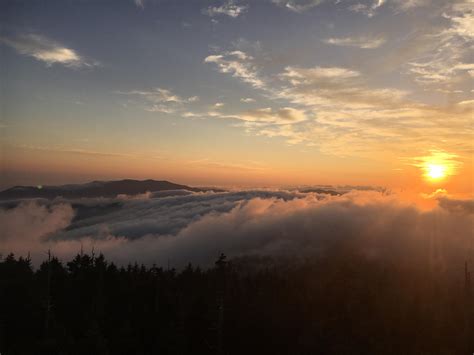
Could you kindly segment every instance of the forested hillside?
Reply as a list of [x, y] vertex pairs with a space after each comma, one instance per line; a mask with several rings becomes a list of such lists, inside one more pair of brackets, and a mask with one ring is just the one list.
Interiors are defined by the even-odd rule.
[[80, 254], [67, 263], [51, 256], [35, 271], [29, 259], [8, 255], [0, 261], [1, 299], [1, 354], [231, 354], [471, 354], [474, 350], [474, 314], [469, 265], [461, 263], [442, 273], [417, 264], [400, 265], [341, 252], [332, 252], [317, 259], [292, 263], [250, 258], [229, 261], [221, 254], [212, 269], [204, 270], [190, 265], [179, 272], [173, 269], [136, 265], [117, 267], [102, 256]]

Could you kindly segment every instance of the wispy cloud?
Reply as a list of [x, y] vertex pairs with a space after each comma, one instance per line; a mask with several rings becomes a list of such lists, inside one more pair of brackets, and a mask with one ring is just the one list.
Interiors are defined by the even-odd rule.
[[253, 61], [253, 57], [244, 52], [239, 50], [227, 51], [220, 54], [207, 56], [204, 61], [206, 63], [213, 63], [217, 65], [218, 69], [221, 73], [227, 73], [257, 88], [263, 87], [264, 83], [260, 77], [256, 66]]
[[273, 110], [270, 108], [264, 108], [253, 110], [246, 111], [236, 116], [238, 119], [249, 122], [265, 123], [278, 124], [287, 124], [301, 122], [307, 119], [306, 115], [304, 111], [289, 107], [285, 107], [277, 110]]
[[312, 68], [301, 68], [288, 66], [282, 74], [279, 76], [288, 80], [293, 84], [310, 84], [316, 81], [332, 81], [332, 82], [345, 80], [358, 77], [360, 76], [360, 72], [353, 70], [341, 67], [321, 67], [317, 66]]
[[[472, 148], [469, 137], [472, 133], [472, 125], [468, 124], [470, 113], [468, 107], [461, 105], [444, 108], [425, 105], [408, 99], [408, 92], [392, 88], [371, 88], [360, 72], [341, 68], [309, 68], [287, 67], [279, 77], [288, 83], [279, 92], [280, 98], [289, 100], [292, 104], [306, 107], [306, 110], [313, 112], [315, 119], [300, 129], [294, 126], [288, 127], [300, 141], [317, 144], [321, 150], [333, 154], [348, 155], [375, 155], [374, 151], [396, 152], [401, 146], [414, 152], [432, 146], [433, 141], [441, 141], [447, 150], [454, 149], [458, 152], [462, 151], [467, 154]], [[289, 137], [288, 128], [284, 133]]]
[[340, 46], [357, 47], [363, 49], [372, 49], [377, 48], [381, 46], [386, 42], [385, 38], [379, 37], [342, 37], [340, 38], [329, 38], [324, 40], [325, 43]]
[[[374, 17], [377, 13], [378, 9], [387, 3], [393, 9], [397, 12], [404, 12], [415, 8], [424, 6], [430, 3], [431, 0], [361, 0], [360, 2], [354, 3], [348, 7], [349, 10], [355, 12], [363, 14], [369, 17]], [[302, 13], [311, 9], [325, 2], [328, 3], [332, 3], [336, 6], [344, 2], [340, 0], [271, 0], [271, 2], [279, 6], [298, 13]]]
[[472, 100], [464, 100], [460, 102], [456, 103], [459, 105], [465, 105], [474, 106], [474, 99]]
[[379, 8], [386, 3], [386, 0], [375, 0], [368, 4], [358, 3], [350, 6], [348, 9], [351, 11], [358, 13], [362, 13], [368, 17], [373, 17], [376, 13]]
[[213, 103], [212, 108], [217, 109], [219, 109], [225, 106], [226, 105], [222, 102], [218, 102], [214, 104]]
[[232, 18], [236, 18], [244, 13], [248, 10], [248, 5], [238, 5], [235, 1], [231, 0], [226, 0], [222, 5], [218, 6], [211, 6], [204, 10], [203, 9], [203, 13], [211, 17], [220, 15], [224, 15], [228, 16]]
[[472, 63], [472, 47], [474, 43], [474, 14], [472, 1], [463, 1], [453, 4], [443, 12], [443, 17], [449, 21], [449, 25], [441, 29], [437, 28], [434, 32], [423, 35], [419, 40], [432, 45], [425, 46], [425, 50], [421, 51], [417, 57], [408, 62], [408, 72], [414, 76], [416, 81], [423, 85], [441, 84], [450, 85], [468, 80], [474, 70], [474, 63]]
[[407, 94], [406, 92], [394, 89], [371, 89], [364, 84], [360, 72], [350, 69], [339, 67], [318, 67], [310, 68], [288, 67], [278, 77], [292, 85], [286, 87], [280, 92], [280, 96], [288, 99], [295, 103], [318, 107], [331, 106], [337, 105], [339, 109], [356, 109], [367, 108], [382, 105], [386, 108], [393, 108], [400, 104], [400, 99]]
[[119, 94], [136, 96], [137, 97], [141, 97], [145, 99], [147, 103], [145, 110], [152, 112], [158, 112], [170, 114], [182, 109], [183, 105], [199, 101], [199, 96], [194, 96], [186, 98], [180, 96], [167, 89], [160, 88], [156, 88], [152, 90], [135, 90], [124, 92], [118, 92]]
[[[471, 78], [474, 68], [469, 56], [473, 36], [471, 3], [462, 0], [436, 8], [434, 16], [443, 16], [444, 20], [436, 23], [430, 22], [401, 38], [396, 38], [387, 49], [384, 60], [398, 62], [390, 69], [412, 74], [417, 82], [433, 86], [433, 90], [458, 94], [448, 102], [423, 103], [423, 95], [408, 90], [408, 86], [395, 87], [374, 79], [374, 75], [356, 61], [352, 62], [352, 67], [315, 65], [306, 67], [293, 65], [288, 65], [282, 69], [276, 69], [282, 61], [263, 51], [261, 47], [257, 50], [233, 46], [234, 50], [220, 51], [205, 58], [206, 63], [214, 64], [217, 70], [253, 86], [265, 100], [265, 106], [251, 110], [231, 111], [231, 105], [225, 113], [213, 111], [199, 117], [235, 120], [234, 126], [240, 127], [249, 134], [283, 138], [286, 143], [313, 146], [320, 151], [331, 155], [369, 157], [374, 158], [392, 156], [395, 160], [405, 151], [410, 151], [415, 156], [426, 155], [427, 150], [436, 148], [457, 154], [460, 160], [466, 159], [472, 152], [472, 99], [468, 94], [470, 90], [463, 87]], [[325, 43], [341, 46], [353, 46], [364, 49], [377, 48], [385, 44], [385, 37], [378, 31], [360, 36], [326, 38]], [[400, 10], [401, 4], [394, 0], [364, 2], [373, 15], [384, 7], [383, 17], [388, 10], [404, 11], [425, 5], [426, 1], [412, 1]]]
[[301, 13], [321, 4], [324, 0], [271, 0], [273, 3], [278, 5], [279, 6], [284, 7], [292, 11]]
[[198, 167], [203, 167], [207, 168], [228, 170], [241, 171], [247, 171], [260, 172], [265, 170], [265, 167], [261, 163], [249, 161], [247, 162], [238, 162], [234, 163], [218, 161], [208, 158], [201, 158], [203, 159], [198, 159], [187, 162], [191, 165]]
[[77, 51], [45, 37], [37, 34], [30, 33], [11, 37], [0, 37], [0, 42], [15, 49], [19, 54], [30, 56], [40, 61], [44, 62], [47, 66], [51, 66], [54, 64], [60, 64], [65, 66], [74, 68], [85, 67], [91, 67], [99, 65], [99, 62], [87, 59], [80, 55]]
[[142, 9], [144, 9], [145, 5], [145, 0], [133, 0], [134, 4], [138, 7]]
[[407, 11], [415, 8], [424, 6], [428, 5], [431, 1], [432, 0], [391, 0], [392, 3], [394, 7], [398, 10], [403, 11]]
[[[242, 50], [225, 52], [207, 57], [205, 62], [217, 64], [218, 70], [250, 84], [261, 91], [267, 100], [273, 101], [274, 105], [254, 110], [224, 114], [214, 111], [197, 116], [238, 120], [237, 126], [242, 127], [248, 133], [272, 137], [283, 137], [288, 144], [303, 144], [316, 147], [324, 153], [346, 156], [373, 156], [379, 154], [397, 154], [401, 147], [417, 152], [422, 152], [436, 140], [442, 141], [442, 145], [446, 150], [466, 154], [472, 150], [471, 138], [473, 126], [469, 124], [470, 116], [469, 105], [452, 105], [446, 108], [423, 104], [409, 99], [410, 92], [386, 86], [376, 87], [369, 85], [367, 75], [354, 68], [317, 66], [308, 68], [293, 66], [288, 66], [279, 73], [263, 76], [262, 57], [266, 56], [260, 52], [257, 59]], [[457, 70], [470, 70], [466, 63], [453, 67]]]
[[60, 146], [47, 146], [25, 145], [16, 145], [10, 145], [14, 148], [32, 151], [41, 151], [55, 153], [76, 155], [80, 155], [92, 157], [119, 158], [135, 158], [137, 155], [130, 154], [109, 152], [97, 151], [90, 150], [78, 148], [68, 148]]

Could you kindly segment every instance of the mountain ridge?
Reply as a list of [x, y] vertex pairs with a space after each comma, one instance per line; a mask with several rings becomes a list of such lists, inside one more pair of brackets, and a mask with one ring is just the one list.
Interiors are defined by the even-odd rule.
[[134, 195], [148, 192], [178, 190], [186, 190], [194, 192], [215, 191], [224, 191], [219, 189], [190, 187], [186, 185], [178, 184], [165, 180], [157, 180], [149, 179], [145, 180], [123, 179], [122, 180], [100, 181], [96, 180], [88, 183], [80, 184], [51, 185], [45, 186], [15, 186], [0, 192], [0, 199], [44, 198], [51, 199], [58, 197], [74, 198], [91, 197], [114, 197], [121, 194], [128, 195]]

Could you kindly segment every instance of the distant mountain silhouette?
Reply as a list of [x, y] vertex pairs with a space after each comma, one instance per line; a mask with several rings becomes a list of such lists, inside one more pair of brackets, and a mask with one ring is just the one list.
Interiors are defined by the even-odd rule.
[[84, 184], [73, 184], [57, 186], [16, 186], [0, 192], [0, 199], [43, 198], [51, 199], [60, 196], [68, 198], [97, 197], [114, 197], [121, 194], [134, 195], [149, 192], [175, 190], [186, 190], [196, 192], [213, 190], [216, 191], [224, 191], [210, 188], [196, 188], [173, 183], [168, 181], [146, 180], [141, 181], [137, 180], [125, 179], [127, 180], [109, 181], [95, 181]]
[[299, 190], [300, 192], [305, 193], [309, 193], [328, 194], [334, 196], [342, 195], [345, 192], [341, 192], [333, 190], [328, 189], [316, 188], [309, 188], [305, 189]]

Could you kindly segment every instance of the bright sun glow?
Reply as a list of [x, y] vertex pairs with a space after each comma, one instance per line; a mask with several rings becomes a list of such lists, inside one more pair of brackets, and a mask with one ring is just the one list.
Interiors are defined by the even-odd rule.
[[421, 156], [413, 158], [413, 165], [419, 168], [423, 174], [423, 176], [428, 182], [437, 183], [449, 178], [458, 174], [463, 162], [458, 161], [458, 156], [455, 154], [440, 150], [433, 150], [435, 149], [429, 151], [429, 155]]
[[443, 166], [441, 165], [429, 164], [427, 166], [427, 175], [430, 179], [437, 180], [442, 178], [446, 176], [446, 168]]

